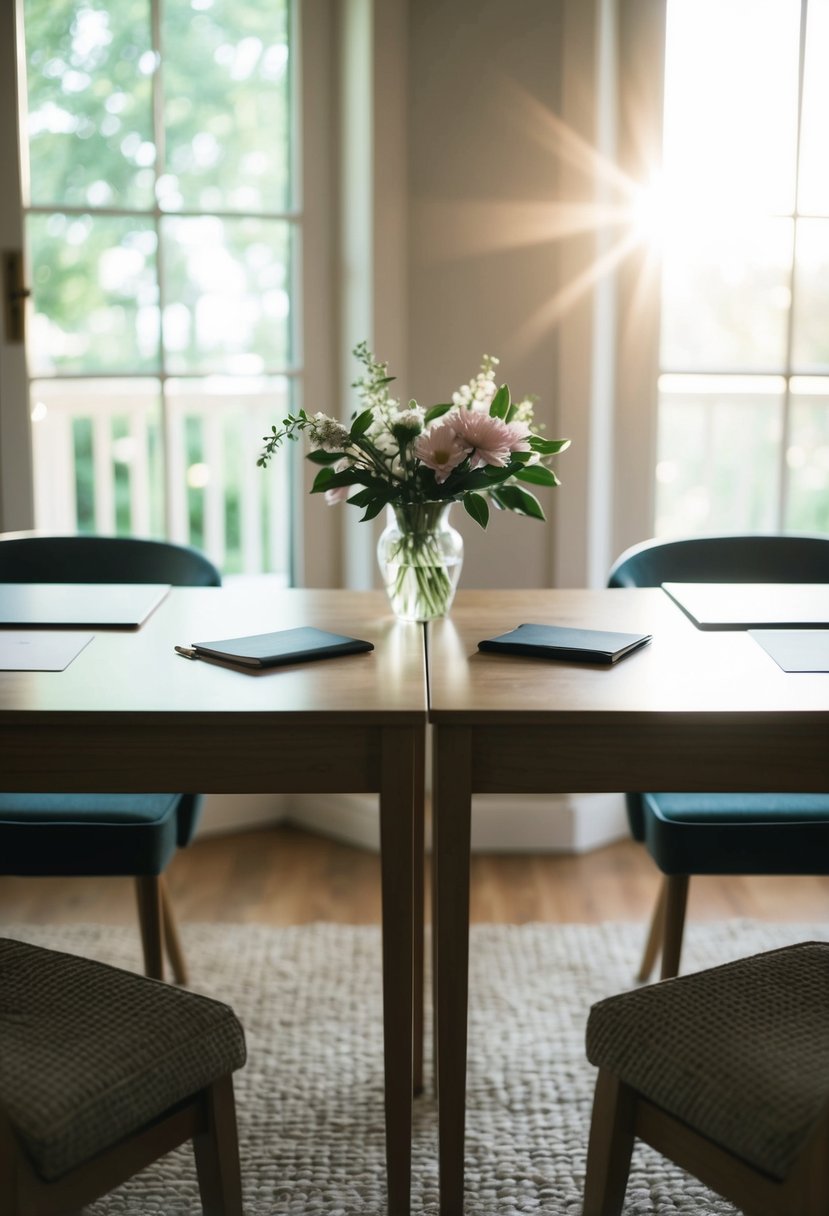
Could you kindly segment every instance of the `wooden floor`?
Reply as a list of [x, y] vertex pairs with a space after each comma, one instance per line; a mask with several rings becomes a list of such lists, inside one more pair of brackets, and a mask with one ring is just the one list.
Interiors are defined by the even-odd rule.
[[[380, 921], [379, 865], [377, 855], [282, 825], [271, 829], [199, 840], [176, 856], [166, 874], [180, 922], [258, 922], [277, 925], [321, 921], [367, 923]], [[473, 858], [471, 905], [472, 921], [521, 923], [535, 921], [595, 923], [604, 920], [648, 921], [658, 886], [658, 875], [643, 847], [625, 840], [585, 855], [478, 855]], [[123, 924], [135, 918], [132, 883], [125, 879], [37, 879], [0, 877], [0, 924], [90, 921]], [[771, 920], [820, 921], [829, 915], [829, 878], [698, 877], [692, 882], [688, 917], [714, 919], [741, 917]]]

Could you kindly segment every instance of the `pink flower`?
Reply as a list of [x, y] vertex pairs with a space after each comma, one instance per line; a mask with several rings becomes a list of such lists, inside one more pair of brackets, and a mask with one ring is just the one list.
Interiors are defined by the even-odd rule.
[[521, 421], [515, 421], [508, 424], [507, 428], [511, 435], [510, 452], [521, 451], [530, 451], [530, 446], [528, 440], [530, 433], [530, 428], [528, 423]]
[[436, 481], [440, 484], [444, 482], [455, 467], [461, 463], [472, 449], [458, 435], [454, 427], [445, 421], [432, 426], [418, 437], [414, 446], [415, 457], [435, 472]]
[[[336, 505], [346, 500], [351, 491], [352, 486], [343, 486], [332, 489], [326, 490], [324, 494], [324, 498], [327, 505]], [[342, 472], [350, 467], [350, 461], [346, 459], [342, 459], [335, 464], [334, 469], [335, 472]]]
[[459, 436], [475, 450], [470, 464], [473, 469], [484, 464], [502, 467], [508, 463], [511, 451], [528, 449], [527, 436], [529, 432], [524, 423], [507, 424], [501, 419], [475, 409], [462, 409], [451, 416], [451, 425]]

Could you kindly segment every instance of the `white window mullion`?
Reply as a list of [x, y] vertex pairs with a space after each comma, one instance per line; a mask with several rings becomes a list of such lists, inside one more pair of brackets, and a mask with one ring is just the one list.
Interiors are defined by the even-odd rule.
[[96, 532], [106, 534], [114, 534], [116, 530], [116, 519], [111, 420], [108, 411], [95, 413], [92, 420], [93, 447], [94, 495], [95, 500], [94, 515]]
[[130, 483], [130, 507], [131, 529], [136, 536], [149, 536], [151, 532], [151, 515], [150, 502], [151, 494], [149, 452], [149, 429], [147, 423], [146, 408], [142, 406], [141, 410], [135, 409], [129, 415], [129, 431], [132, 442], [131, 458], [129, 467]]
[[218, 411], [210, 410], [202, 420], [204, 439], [204, 461], [207, 467], [207, 475], [204, 487], [204, 548], [213, 560], [221, 567], [225, 554], [225, 471], [222, 418]]
[[786, 342], [786, 382], [783, 407], [779, 461], [779, 486], [777, 506], [777, 526], [779, 530], [784, 530], [789, 497], [789, 472], [788, 456], [791, 432], [791, 375], [793, 371], [793, 350], [795, 331], [794, 327], [799, 225], [798, 221], [799, 205], [799, 173], [802, 138], [803, 107], [806, 55], [806, 42], [808, 19], [808, 0], [801, 0], [799, 42], [797, 120], [795, 163], [794, 217], [792, 240], [792, 255], [789, 288], [790, 301], [788, 315]]
[[167, 521], [168, 532], [170, 539], [179, 543], [187, 543], [189, 539], [189, 527], [187, 503], [187, 465], [184, 432], [185, 416], [172, 400], [167, 400], [165, 410], [163, 431], [164, 437]]

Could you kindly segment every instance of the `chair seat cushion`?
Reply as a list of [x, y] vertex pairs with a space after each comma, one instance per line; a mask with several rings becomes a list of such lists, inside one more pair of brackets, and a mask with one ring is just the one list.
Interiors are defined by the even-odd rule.
[[51, 1181], [143, 1126], [176, 1104], [245, 1063], [244, 1033], [232, 1010], [220, 1002], [113, 967], [7, 939], [0, 939], [0, 1102], [26, 1148], [39, 1175]]
[[668, 874], [829, 874], [829, 794], [647, 793], [641, 798], [645, 844], [662, 871]]
[[11, 875], [159, 875], [171, 859], [178, 841], [178, 812], [183, 800], [191, 799], [189, 795], [159, 794], [4, 794], [0, 795], [0, 873]]
[[766, 953], [615, 996], [593, 1006], [587, 1025], [587, 1055], [592, 1064], [608, 1069], [642, 1095], [737, 1156], [778, 1179], [784, 1179], [829, 1098], [829, 943], [811, 942]]

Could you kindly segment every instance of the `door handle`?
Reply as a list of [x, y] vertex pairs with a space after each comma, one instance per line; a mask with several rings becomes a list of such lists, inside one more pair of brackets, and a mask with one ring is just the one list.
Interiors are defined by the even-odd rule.
[[23, 258], [22, 252], [18, 250], [2, 252], [3, 284], [3, 304], [5, 340], [9, 343], [23, 343], [25, 339], [25, 320], [26, 314], [25, 301], [31, 294], [31, 289], [25, 285]]

